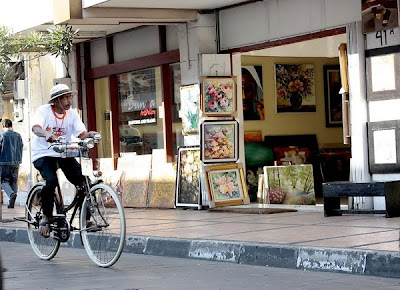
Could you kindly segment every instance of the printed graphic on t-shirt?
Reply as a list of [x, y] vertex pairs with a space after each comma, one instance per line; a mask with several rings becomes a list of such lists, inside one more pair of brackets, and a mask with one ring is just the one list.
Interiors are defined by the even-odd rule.
[[65, 128], [60, 127], [56, 127], [50, 128], [48, 125], [46, 128], [46, 131], [52, 131], [50, 132], [58, 137], [66, 135], [66, 132]]

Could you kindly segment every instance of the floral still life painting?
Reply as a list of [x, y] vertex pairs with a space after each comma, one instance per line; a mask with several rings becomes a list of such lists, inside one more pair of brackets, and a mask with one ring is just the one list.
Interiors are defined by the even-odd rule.
[[201, 125], [201, 158], [204, 163], [219, 162], [230, 162], [238, 160], [238, 138], [237, 134], [238, 128], [238, 122], [231, 120], [233, 121], [204, 121]]
[[236, 86], [234, 78], [230, 77], [208, 77], [202, 79], [202, 111], [203, 115], [208, 116], [232, 116], [236, 111]]
[[180, 113], [182, 120], [182, 134], [186, 135], [198, 133], [199, 118], [200, 106], [200, 89], [198, 84], [186, 86], [180, 88], [181, 108]]
[[228, 200], [237, 199], [242, 197], [242, 192], [240, 184], [240, 180], [238, 175], [239, 173], [237, 169], [232, 170], [211, 172], [210, 175], [213, 195], [215, 200], [219, 201], [224, 200]]
[[176, 206], [198, 206], [200, 199], [200, 147], [191, 147], [187, 146], [185, 147], [179, 147], [178, 152], [177, 170], [176, 193]]
[[246, 204], [250, 203], [245, 182], [242, 164], [232, 163], [234, 164], [205, 166], [204, 168], [206, 180], [207, 185], [208, 183], [209, 201], [210, 207], [219, 206], [226, 206], [233, 205]]
[[288, 166], [265, 166], [264, 169], [265, 186], [268, 193], [270, 203], [273, 204], [309, 205], [316, 205], [313, 172], [312, 165], [290, 165]]
[[315, 89], [314, 69], [314, 65], [310, 64], [297, 64], [293, 65], [285, 64], [276, 64], [275, 67], [276, 89], [277, 111], [278, 113], [291, 112], [316, 112]]

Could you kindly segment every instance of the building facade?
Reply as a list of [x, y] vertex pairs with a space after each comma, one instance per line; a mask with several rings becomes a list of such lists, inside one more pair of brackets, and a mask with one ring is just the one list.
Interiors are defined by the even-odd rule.
[[[319, 182], [337, 178], [337, 173], [347, 175], [341, 178], [358, 181], [399, 179], [392, 157], [373, 155], [378, 161], [378, 170], [372, 169], [368, 146], [375, 146], [366, 132], [375, 125], [367, 127], [369, 122], [396, 121], [395, 109], [400, 106], [395, 92], [389, 97], [369, 97], [368, 80], [372, 82], [368, 69], [374, 56], [395, 54], [397, 42], [393, 39], [399, 30], [382, 29], [380, 38], [376, 38], [377, 33], [363, 31], [361, 4], [359, 0], [318, 0], [286, 1], [280, 0], [248, 1], [207, 1], [199, 6], [176, 0], [174, 6], [158, 7], [150, 2], [146, 6], [138, 1], [54, 1], [41, 0], [41, 6], [49, 8], [36, 15], [29, 15], [30, 21], [23, 23], [4, 20], [2, 24], [13, 27], [14, 31], [43, 30], [51, 24], [66, 24], [80, 30], [73, 53], [69, 58], [71, 78], [66, 78], [59, 60], [47, 56], [25, 65], [25, 78], [18, 88], [24, 88], [24, 93], [12, 96], [20, 106], [7, 106], [5, 116], [11, 116], [13, 110], [21, 110], [19, 128], [29, 136], [29, 118], [36, 107], [47, 101], [49, 91], [54, 82], [66, 82], [78, 91], [76, 105], [89, 129], [101, 131], [103, 138], [97, 153], [102, 163], [99, 167], [119, 169], [118, 163], [124, 163], [123, 158], [131, 158], [132, 178], [142, 176], [132, 184], [139, 190], [125, 204], [133, 206], [173, 207], [175, 190], [175, 158], [179, 146], [200, 144], [200, 133], [186, 136], [182, 132], [180, 87], [199, 84], [204, 76], [234, 76], [237, 84], [237, 113], [233, 117], [238, 123], [238, 162], [245, 164], [248, 174], [251, 167], [245, 154], [250, 131], [262, 136], [262, 141], [269, 136], [285, 136], [314, 135], [324, 156], [339, 156], [337, 163], [326, 159], [322, 177], [314, 176]], [[304, 101], [303, 110], [294, 110], [288, 99], [279, 99], [277, 81], [278, 70], [291, 65], [313, 68], [313, 98]], [[337, 89], [328, 86], [326, 76], [331, 72], [348, 79], [348, 89], [340, 83], [344, 95], [349, 95], [348, 102], [333, 98]], [[245, 80], [247, 71], [255, 81], [259, 91], [256, 100], [246, 101], [247, 95], [241, 85]], [[382, 201], [365, 198], [355, 202], [356, 206], [370, 208], [384, 206]], [[26, 183], [25, 190], [36, 179], [29, 161], [25, 164]], [[29, 137], [27, 137], [23, 160], [29, 160]], [[337, 106], [347, 109], [346, 115], [337, 117]], [[397, 143], [391, 143], [390, 149], [396, 153]], [[379, 44], [376, 40], [383, 39], [382, 30], [387, 40]], [[145, 196], [150, 192], [157, 192], [158, 196]], [[256, 110], [257, 105], [263, 106], [262, 112]], [[28, 12], [30, 4], [23, 2]], [[119, 180], [109, 180], [117, 186]], [[22, 1], [15, 1], [14, 5], [21, 5]], [[254, 112], [246, 111], [253, 106]], [[331, 88], [333, 96], [328, 98]]]

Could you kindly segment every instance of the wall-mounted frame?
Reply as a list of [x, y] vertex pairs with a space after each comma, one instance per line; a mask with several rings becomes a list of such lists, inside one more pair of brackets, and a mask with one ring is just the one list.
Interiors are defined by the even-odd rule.
[[366, 53], [366, 61], [367, 101], [376, 101], [400, 98], [400, 52], [398, 52], [398, 46], [393, 46], [379, 49], [367, 50]]
[[236, 77], [201, 77], [201, 108], [203, 116], [209, 117], [224, 116], [234, 116], [236, 113], [237, 104], [236, 93]]
[[368, 128], [369, 163], [369, 169], [371, 174], [384, 173], [396, 173], [400, 172], [400, 124], [400, 120], [392, 120], [394, 121], [367, 122]]
[[340, 127], [343, 125], [342, 118], [342, 96], [339, 92], [342, 86], [341, 83], [340, 66], [324, 66], [324, 83], [325, 103], [325, 107], [326, 127]]
[[180, 87], [180, 91], [181, 105], [180, 115], [182, 119], [182, 135], [197, 134], [198, 132], [199, 123], [200, 103], [200, 88], [199, 84], [194, 84], [192, 85], [184, 86]]
[[201, 162], [206, 163], [234, 162], [238, 160], [238, 122], [234, 120], [209, 120], [202, 122], [201, 127]]
[[177, 161], [177, 175], [176, 180], [175, 203], [176, 206], [193, 207], [199, 207], [201, 202], [200, 177], [200, 146], [184, 146], [178, 148]]
[[254, 66], [242, 66], [241, 70], [242, 76], [242, 93], [243, 115], [244, 120], [265, 120], [264, 107], [264, 103], [262, 70], [262, 65], [256, 65]]
[[242, 164], [232, 163], [231, 164], [217, 165], [212, 165], [204, 166], [204, 171], [206, 183], [208, 188], [209, 202], [210, 208], [215, 207], [248, 204], [250, 203], [247, 191]]
[[277, 113], [306, 112], [316, 112], [316, 106], [314, 64], [275, 64], [275, 85], [276, 105]]

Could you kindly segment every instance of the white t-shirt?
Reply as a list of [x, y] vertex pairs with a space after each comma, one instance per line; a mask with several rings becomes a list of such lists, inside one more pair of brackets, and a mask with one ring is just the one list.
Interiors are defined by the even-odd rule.
[[[86, 128], [76, 111], [72, 109], [65, 111], [65, 115], [60, 115], [53, 112], [51, 104], [45, 104], [37, 109], [37, 110], [32, 121], [32, 127], [39, 126], [46, 131], [50, 131], [57, 136], [64, 136], [67, 142], [71, 140], [71, 136], [78, 137], [82, 133], [86, 131]], [[55, 152], [52, 148], [48, 147], [52, 144], [48, 142], [47, 143], [46, 138], [34, 135], [32, 143], [32, 162], [42, 157], [48, 156], [49, 157], [60, 157], [60, 153]]]

